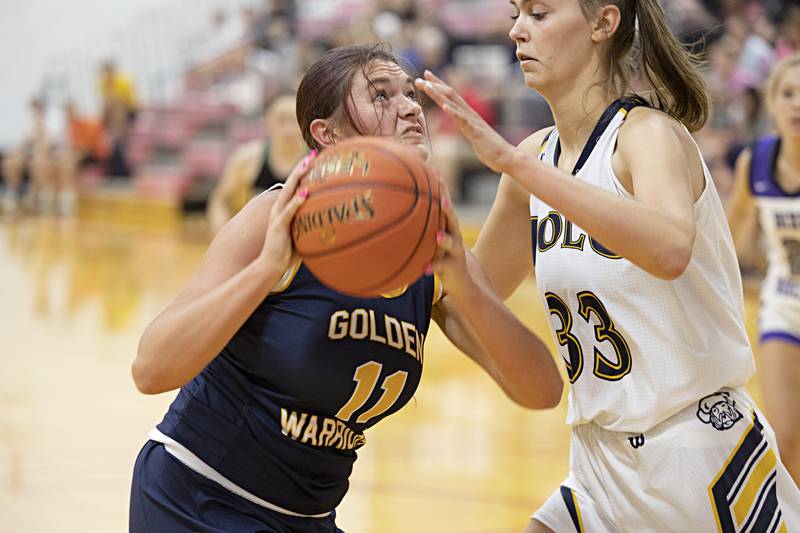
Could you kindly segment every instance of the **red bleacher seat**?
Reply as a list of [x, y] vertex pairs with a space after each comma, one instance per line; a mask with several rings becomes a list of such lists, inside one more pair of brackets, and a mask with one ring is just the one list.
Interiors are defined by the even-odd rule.
[[160, 125], [153, 135], [154, 141], [157, 146], [168, 148], [179, 149], [183, 147], [189, 140], [195, 132], [192, 122], [184, 113], [165, 113], [161, 118]]
[[139, 170], [133, 178], [133, 188], [142, 197], [178, 200], [182, 198], [192, 185], [193, 181], [190, 171], [181, 165], [175, 166], [146, 166]]
[[192, 141], [185, 147], [182, 158], [183, 165], [194, 178], [201, 177], [214, 178], [218, 178], [222, 172], [229, 152], [229, 146], [227, 141]]
[[249, 119], [236, 119], [231, 122], [228, 129], [228, 139], [231, 144], [235, 145], [239, 145], [264, 136], [266, 132], [266, 128], [263, 119], [259, 118], [255, 120]]

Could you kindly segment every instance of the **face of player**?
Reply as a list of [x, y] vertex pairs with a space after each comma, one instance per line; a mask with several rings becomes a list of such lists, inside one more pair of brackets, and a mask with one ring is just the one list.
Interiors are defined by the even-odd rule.
[[[393, 136], [400, 142], [416, 149], [421, 157], [426, 160], [430, 157], [431, 151], [425, 119], [412, 78], [396, 63], [391, 62], [375, 61], [366, 72], [367, 78], [361, 72], [357, 72], [353, 81], [351, 96], [348, 102], [351, 113], [363, 134], [382, 136]], [[344, 125], [344, 132], [347, 136], [359, 134], [350, 126]]]
[[577, 0], [512, 0], [514, 23], [508, 35], [516, 44], [518, 60], [527, 86], [538, 91], [556, 95], [564, 83], [572, 83], [581, 69], [586, 68], [595, 52], [591, 38], [590, 26], [583, 14]]
[[779, 133], [784, 136], [800, 137], [800, 65], [794, 65], [786, 68], [777, 83], [774, 94], [770, 98], [769, 107]]
[[297, 120], [295, 112], [295, 98], [289, 95], [280, 97], [271, 104], [268, 109], [265, 117], [267, 129], [270, 136], [280, 142], [287, 143], [302, 143], [302, 135]]

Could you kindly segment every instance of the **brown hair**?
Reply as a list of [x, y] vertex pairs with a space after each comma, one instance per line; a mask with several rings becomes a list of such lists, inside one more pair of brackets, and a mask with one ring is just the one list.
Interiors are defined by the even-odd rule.
[[683, 123], [691, 131], [699, 130], [707, 121], [710, 111], [710, 102], [706, 84], [698, 68], [700, 61], [683, 46], [668, 28], [663, 10], [657, 0], [579, 0], [580, 7], [586, 19], [590, 21], [598, 9], [609, 4], [617, 6], [621, 14], [620, 22], [611, 44], [611, 64], [610, 81], [613, 87], [621, 92], [627, 91], [631, 80], [642, 74], [649, 83], [652, 93], [648, 99], [653, 106], [667, 113]]
[[364, 134], [357, 119], [347, 104], [349, 98], [352, 102], [351, 92], [355, 74], [360, 71], [368, 80], [367, 71], [376, 60], [398, 64], [411, 78], [416, 77], [410, 66], [396, 57], [387, 44], [379, 43], [374, 45], [360, 45], [348, 46], [332, 49], [325, 54], [310, 67], [304, 76], [297, 91], [296, 115], [306, 144], [311, 148], [322, 149], [312, 135], [309, 127], [315, 119], [322, 118], [327, 119], [333, 117], [337, 112], [341, 112], [350, 125], [358, 132]]
[[778, 86], [785, 72], [791, 67], [800, 65], [800, 52], [796, 52], [793, 54], [786, 57], [775, 64], [764, 86], [765, 88], [765, 95], [767, 99], [772, 99], [777, 91]]

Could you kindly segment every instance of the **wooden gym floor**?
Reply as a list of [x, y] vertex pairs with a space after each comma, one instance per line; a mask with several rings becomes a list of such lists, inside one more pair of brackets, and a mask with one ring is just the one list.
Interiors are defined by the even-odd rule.
[[[199, 261], [207, 244], [173, 220], [161, 227], [99, 222], [84, 204], [81, 217], [75, 220], [35, 217], [0, 222], [0, 359], [3, 364], [0, 386], [0, 530], [12, 532], [126, 532], [131, 467], [149, 429], [159, 421], [175, 392], [148, 398], [136, 392], [128, 371], [142, 329], [180, 288]], [[370, 430], [355, 466], [350, 492], [337, 510], [339, 526], [349, 533], [435, 532], [440, 533], [519, 532], [530, 515], [559, 484], [567, 473], [568, 431], [564, 423], [566, 400], [552, 411], [534, 412], [515, 407], [477, 366], [458, 352], [435, 329], [427, 339], [424, 377], [414, 400], [399, 413]], [[532, 282], [526, 282], [509, 301], [510, 307], [549, 342], [546, 318]], [[752, 328], [756, 300], [748, 296], [748, 318]]]

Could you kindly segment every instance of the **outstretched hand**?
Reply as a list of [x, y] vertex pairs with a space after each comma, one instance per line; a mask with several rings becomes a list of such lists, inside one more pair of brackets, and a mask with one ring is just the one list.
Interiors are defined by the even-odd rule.
[[415, 86], [426, 93], [445, 113], [453, 119], [458, 126], [462, 134], [472, 146], [474, 151], [481, 162], [495, 172], [506, 172], [510, 165], [514, 156], [516, 148], [508, 142], [496, 131], [466, 102], [460, 94], [430, 71], [426, 70], [423, 78], [415, 79]]

